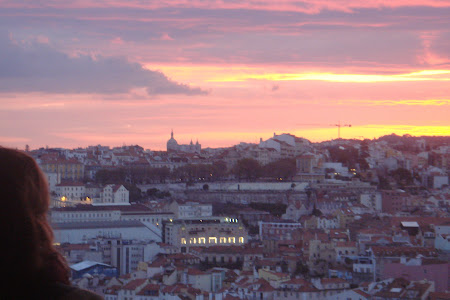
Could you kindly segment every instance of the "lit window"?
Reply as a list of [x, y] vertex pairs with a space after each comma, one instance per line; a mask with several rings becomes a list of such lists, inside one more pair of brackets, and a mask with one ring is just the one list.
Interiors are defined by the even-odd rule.
[[228, 240], [229, 243], [235, 243], [235, 237], [229, 237]]
[[244, 243], [244, 237], [239, 237], [239, 243]]
[[209, 241], [208, 239], [209, 244], [217, 244], [217, 238], [215, 237], [209, 237]]
[[196, 238], [190, 238], [190, 244], [196, 244], [197, 240], [196, 242]]
[[198, 238], [198, 243], [201, 244], [205, 244], [206, 242], [206, 238], [202, 237]]
[[186, 244], [186, 239], [185, 238], [181, 238], [181, 244]]
[[221, 244], [226, 243], [226, 237], [220, 237], [220, 242]]

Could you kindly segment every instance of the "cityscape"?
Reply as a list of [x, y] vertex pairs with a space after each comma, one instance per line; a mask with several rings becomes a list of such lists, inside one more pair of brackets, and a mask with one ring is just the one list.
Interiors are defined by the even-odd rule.
[[0, 190], [2, 194], [2, 247], [0, 262], [6, 275], [0, 290], [0, 299], [179, 300], [450, 300], [450, 0], [112, 0], [52, 0], [32, 1], [0, 0]]
[[99, 145], [73, 149], [55, 148], [24, 149], [36, 159], [47, 177], [51, 193], [51, 209], [49, 215], [58, 248], [70, 264], [72, 284], [93, 291], [109, 299], [447, 299], [449, 286], [450, 220], [450, 190], [449, 185], [450, 137], [421, 137], [390, 135], [375, 139], [354, 140], [338, 139], [316, 143], [284, 132], [257, 143], [241, 143], [225, 148], [203, 148], [199, 141], [182, 144], [176, 140], [176, 132], [172, 131], [168, 137], [166, 151], [154, 151], [135, 145], [112, 147]]

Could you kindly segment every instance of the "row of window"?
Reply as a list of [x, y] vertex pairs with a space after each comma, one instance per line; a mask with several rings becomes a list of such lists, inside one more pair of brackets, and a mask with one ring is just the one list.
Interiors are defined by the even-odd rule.
[[78, 218], [95, 217], [111, 217], [111, 213], [90, 213], [86, 215], [87, 214], [70, 213], [72, 214], [65, 214], [61, 215], [61, 218]]
[[[236, 238], [234, 237], [219, 237], [219, 239], [216, 237], [210, 237], [206, 238], [204, 237], [201, 237], [197, 238], [189, 238], [189, 244], [206, 244], [206, 241], [208, 241], [208, 244], [217, 244], [219, 241], [219, 244], [232, 244], [236, 243]], [[187, 244], [187, 242], [188, 242], [186, 238], [181, 238], [181, 244]], [[244, 237], [239, 237], [238, 239], [238, 243], [244, 243]]]
[[265, 226], [275, 228], [287, 228], [292, 229], [296, 228], [300, 228], [303, 226], [300, 224], [263, 224], [263, 226]]

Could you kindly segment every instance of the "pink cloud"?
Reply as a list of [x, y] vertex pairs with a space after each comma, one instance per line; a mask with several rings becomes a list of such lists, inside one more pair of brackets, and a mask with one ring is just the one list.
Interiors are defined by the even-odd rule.
[[418, 59], [420, 63], [430, 65], [437, 65], [446, 64], [450, 63], [450, 56], [446, 57], [442, 57], [433, 51], [433, 44], [439, 37], [440, 32], [435, 31], [433, 32], [423, 32], [420, 37], [422, 41], [423, 48], [423, 52], [419, 55], [418, 54]]
[[[141, 1], [137, 0], [123, 1], [90, 1], [86, 0], [66, 1], [46, 1], [46, 7], [73, 8], [79, 8], [98, 7], [105, 8], [120, 7], [148, 9], [154, 9], [170, 7], [177, 8], [225, 9], [244, 9], [259, 10], [300, 12], [312, 14], [318, 13], [324, 10], [330, 10], [347, 12], [351, 13], [354, 9], [369, 8], [377, 8], [390, 7], [388, 8], [422, 6], [433, 7], [450, 7], [450, 3], [445, 0], [399, 0], [395, 1], [387, 0], [369, 0], [365, 1], [355, 0], [326, 0], [322, 1], [312, 0], [304, 0], [300, 2], [296, 0], [280, 0], [275, 2], [270, 0], [246, 1], [221, 1], [211, 0], [207, 1], [193, 0], [169, 0]], [[40, 4], [24, 3], [18, 3], [12, 0], [2, 1], [2, 7], [15, 8], [33, 8], [40, 7]]]
[[164, 33], [163, 33], [160, 38], [160, 40], [166, 41], [170, 41], [174, 40], [173, 38], [168, 35], [170, 34]]
[[123, 39], [119, 37], [117, 37], [111, 40], [111, 44], [118, 45], [123, 45], [124, 43]]

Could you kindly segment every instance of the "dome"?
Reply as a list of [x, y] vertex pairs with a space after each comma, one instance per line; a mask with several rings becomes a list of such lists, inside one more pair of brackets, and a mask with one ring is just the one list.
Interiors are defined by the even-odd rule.
[[173, 134], [173, 129], [171, 133], [171, 137], [167, 142], [167, 151], [174, 150], [178, 150], [178, 144], [176, 140], [174, 139]]

